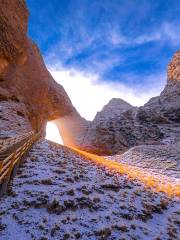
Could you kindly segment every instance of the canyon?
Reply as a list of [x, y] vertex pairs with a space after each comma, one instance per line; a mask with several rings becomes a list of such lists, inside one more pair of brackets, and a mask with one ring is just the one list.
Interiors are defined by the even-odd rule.
[[[20, 167], [16, 177], [12, 180], [8, 188], [7, 195], [0, 199], [0, 239], [12, 240], [15, 236], [19, 239], [37, 239], [41, 240], [54, 239], [121, 239], [160, 240], [177, 239], [180, 234], [179, 227], [179, 197], [165, 192], [157, 191], [138, 180], [129, 178], [127, 174], [121, 174], [98, 163], [93, 162], [88, 156], [72, 149], [74, 148], [99, 155], [104, 156], [109, 162], [114, 161], [134, 166], [158, 176], [160, 180], [167, 176], [179, 186], [180, 152], [180, 50], [175, 53], [167, 68], [167, 84], [160, 95], [151, 99], [143, 106], [139, 107], [133, 106], [121, 99], [113, 98], [101, 111], [97, 113], [93, 121], [87, 121], [78, 113], [63, 87], [54, 80], [46, 67], [38, 47], [27, 35], [29, 13], [25, 0], [0, 0], [0, 140], [3, 141], [31, 131], [42, 134], [40, 138], [33, 146]], [[65, 146], [53, 143], [44, 139], [47, 121], [53, 121], [58, 128]]]
[[[27, 36], [28, 17], [29, 13], [26, 7], [25, 1], [20, 1], [16, 0], [9, 3], [1, 0], [0, 31], [1, 35], [0, 44], [0, 121], [1, 126], [0, 138], [7, 138], [16, 135], [19, 131], [24, 132], [31, 130], [37, 132], [41, 131], [44, 136], [47, 121], [54, 121], [57, 125], [65, 145], [77, 147], [83, 150], [102, 155], [111, 155], [124, 152], [132, 147], [140, 145], [169, 144], [179, 143], [180, 103], [180, 51], [176, 52], [168, 66], [167, 75], [167, 83], [160, 96], [152, 98], [143, 106], [138, 108], [131, 105], [120, 99], [113, 99], [97, 114], [92, 122], [87, 121], [81, 117], [73, 105], [67, 94], [62, 86], [56, 83], [48, 71], [44, 63], [39, 50], [35, 43]], [[12, 10], [17, 8], [17, 12]]]

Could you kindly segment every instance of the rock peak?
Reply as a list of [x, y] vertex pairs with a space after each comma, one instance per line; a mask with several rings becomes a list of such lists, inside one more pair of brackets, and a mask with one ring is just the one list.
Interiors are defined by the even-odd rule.
[[111, 112], [111, 114], [119, 113], [119, 114], [133, 107], [133, 106], [124, 100], [119, 98], [112, 98], [108, 103], [108, 104], [103, 107], [102, 112], [106, 113], [107, 114]]
[[171, 61], [168, 66], [168, 70], [167, 73], [168, 77], [168, 81], [174, 80], [178, 81], [176, 80], [180, 81], [180, 50], [176, 52], [173, 57]]
[[112, 98], [109, 102], [108, 104], [117, 104], [115, 103], [119, 104], [123, 104], [131, 106], [129, 103], [124, 100], [120, 98]]

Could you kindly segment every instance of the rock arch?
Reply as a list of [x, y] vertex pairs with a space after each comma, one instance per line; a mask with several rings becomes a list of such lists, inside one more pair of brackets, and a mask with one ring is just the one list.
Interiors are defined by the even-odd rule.
[[[77, 145], [81, 134], [86, 129], [87, 123], [85, 119], [81, 118], [80, 114], [76, 111], [63, 87], [54, 81], [51, 75], [48, 71], [41, 56], [39, 49], [33, 41], [27, 37], [28, 12], [25, 1], [14, 0], [6, 1], [0, 0], [0, 36], [1, 34], [0, 43], [0, 99], [2, 108], [0, 114], [0, 124], [3, 129], [0, 133], [0, 138], [5, 137], [9, 137], [14, 134], [18, 134], [32, 129], [37, 132], [42, 130], [45, 134], [45, 127], [47, 121], [55, 120], [61, 132], [65, 144], [74, 146]], [[22, 112], [21, 116], [15, 113], [18, 112]], [[7, 113], [7, 109], [11, 109], [11, 111]], [[2, 117], [6, 115], [6, 121]]]

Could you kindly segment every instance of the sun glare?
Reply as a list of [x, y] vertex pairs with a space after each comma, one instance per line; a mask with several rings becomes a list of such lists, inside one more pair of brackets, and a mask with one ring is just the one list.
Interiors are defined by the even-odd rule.
[[54, 123], [50, 122], [48, 122], [46, 126], [46, 139], [60, 144], [63, 144], [63, 142], [59, 133], [59, 131], [57, 127]]
[[110, 161], [100, 156], [96, 155], [74, 148], [70, 147], [72, 149], [78, 153], [86, 157], [90, 160], [94, 162], [96, 164], [104, 167], [117, 173], [126, 175], [129, 179], [136, 180], [137, 180], [143, 183], [148, 187], [150, 187], [157, 192], [163, 192], [167, 194], [169, 196], [180, 196], [180, 186], [179, 181], [175, 182], [173, 182], [170, 178], [159, 174], [159, 176], [155, 176], [148, 172], [143, 169], [114, 161]]

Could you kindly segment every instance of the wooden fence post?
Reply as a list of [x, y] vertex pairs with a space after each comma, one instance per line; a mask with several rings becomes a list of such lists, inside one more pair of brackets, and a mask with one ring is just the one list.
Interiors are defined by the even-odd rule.
[[16, 156], [16, 153], [14, 153], [11, 158], [11, 162], [9, 167], [8, 172], [5, 178], [4, 179], [2, 186], [1, 192], [0, 195], [1, 196], [5, 193], [6, 193], [9, 181], [10, 181], [11, 173], [12, 173], [14, 160]]
[[[0, 197], [1, 197], [3, 193], [2, 194], [3, 188], [3, 183], [1, 181], [0, 186]], [[3, 161], [0, 161], [0, 175], [1, 173], [2, 168], [3, 164]]]
[[3, 166], [3, 161], [0, 161], [0, 172], [1, 174], [1, 170]]

